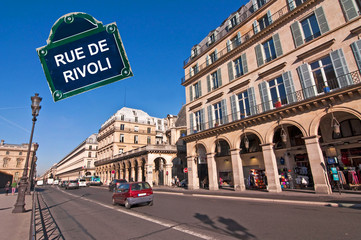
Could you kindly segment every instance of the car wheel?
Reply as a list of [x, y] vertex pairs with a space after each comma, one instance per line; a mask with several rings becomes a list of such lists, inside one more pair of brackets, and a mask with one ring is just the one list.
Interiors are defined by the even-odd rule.
[[118, 204], [116, 203], [114, 198], [112, 198], [112, 204], [114, 205]]
[[125, 208], [130, 209], [131, 207], [131, 205], [127, 199], [125, 202]]
[[148, 205], [149, 206], [153, 206], [153, 200], [149, 202]]

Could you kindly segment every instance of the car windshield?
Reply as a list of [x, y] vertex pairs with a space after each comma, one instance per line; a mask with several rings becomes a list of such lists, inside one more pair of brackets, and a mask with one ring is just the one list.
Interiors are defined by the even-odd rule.
[[70, 183], [77, 183], [77, 180], [71, 180]]
[[145, 182], [146, 183], [140, 182], [142, 183], [136, 183], [132, 184], [131, 190], [137, 191], [138, 190], [150, 189], [150, 185], [149, 184]]

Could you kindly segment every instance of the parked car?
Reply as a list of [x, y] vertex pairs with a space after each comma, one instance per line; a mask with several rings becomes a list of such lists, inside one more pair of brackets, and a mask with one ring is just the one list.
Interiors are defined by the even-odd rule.
[[111, 181], [109, 185], [109, 191], [114, 191], [115, 187], [119, 186], [121, 183], [125, 183], [128, 182], [124, 179], [115, 179]]
[[80, 179], [78, 180], [79, 186], [80, 187], [86, 187], [87, 185], [86, 180], [84, 179]]
[[188, 185], [188, 179], [183, 179], [183, 180], [179, 182], [179, 187], [184, 187], [185, 189]]
[[112, 198], [113, 205], [118, 204], [124, 204], [127, 209], [130, 209], [133, 205], [145, 203], [149, 205], [149, 206], [153, 205], [153, 192], [151, 186], [146, 182], [136, 182], [132, 183], [124, 183], [119, 186], [114, 192]]
[[78, 180], [71, 180], [66, 184], [65, 189], [79, 189], [79, 185]]
[[59, 184], [59, 180], [54, 180], [53, 183], [53, 185], [58, 185]]
[[43, 180], [38, 180], [36, 184], [38, 185], [36, 186], [42, 186], [43, 184]]
[[61, 181], [60, 187], [66, 187], [66, 186], [68, 182], [67, 180], [63, 180], [65, 181]]

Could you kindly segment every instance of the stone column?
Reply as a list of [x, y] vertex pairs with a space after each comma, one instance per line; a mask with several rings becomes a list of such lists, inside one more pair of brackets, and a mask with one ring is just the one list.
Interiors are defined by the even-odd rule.
[[125, 166], [125, 180], [129, 181], [129, 167]]
[[219, 189], [218, 182], [217, 166], [216, 165], [215, 156], [214, 158], [215, 153], [207, 153], [207, 158], [208, 172], [209, 186], [209, 190], [217, 190]]
[[142, 181], [142, 167], [140, 166], [139, 165], [137, 170], [138, 174], [138, 178], [137, 181], [140, 182]]
[[132, 179], [134, 180], [132, 181], [136, 181], [135, 176], [135, 167], [133, 166], [131, 166], [131, 176], [129, 176], [129, 180]]
[[187, 156], [187, 160], [188, 178], [188, 189], [190, 190], [194, 190], [199, 189], [199, 180], [197, 171], [197, 165], [195, 161], [194, 160], [195, 157], [193, 156]]
[[309, 137], [304, 138], [309, 160], [310, 165], [314, 183], [315, 192], [318, 193], [327, 194], [331, 194], [332, 192], [330, 185], [328, 180], [326, 167], [323, 156], [322, 151], [319, 144], [319, 136], [313, 136]]
[[263, 156], [264, 160], [266, 174], [267, 178], [268, 186], [268, 191], [271, 192], [282, 192], [278, 171], [277, 163], [273, 148], [273, 144], [271, 143], [269, 144], [265, 144], [261, 145], [262, 147]]
[[244, 191], [246, 190], [245, 185], [243, 169], [242, 161], [240, 155], [240, 149], [232, 149], [231, 152], [231, 157], [233, 174], [234, 188], [235, 191]]
[[151, 164], [145, 164], [146, 177], [146, 181], [153, 187], [153, 165]]
[[171, 186], [172, 169], [172, 164], [166, 164], [165, 167], [165, 184], [163, 185], [170, 186]]

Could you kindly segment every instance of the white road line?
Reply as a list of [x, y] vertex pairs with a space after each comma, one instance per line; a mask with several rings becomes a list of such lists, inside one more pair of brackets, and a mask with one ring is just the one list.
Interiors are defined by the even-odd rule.
[[[172, 229], [198, 237], [204, 239], [216, 239], [212, 237], [207, 235], [195, 232], [183, 226], [177, 226], [178, 223], [173, 222], [169, 221], [168, 222], [159, 220], [158, 219], [143, 215], [143, 214], [132, 211], [129, 211], [119, 208], [105, 204], [101, 203], [97, 201], [85, 198], [80, 198], [83, 199], [83, 200], [97, 204], [106, 208], [112, 209], [125, 214], [145, 220], [165, 227]], [[80, 196], [67, 192], [66, 192], [58, 188], [58, 190], [62, 191], [64, 193], [74, 197], [78, 197]]]

